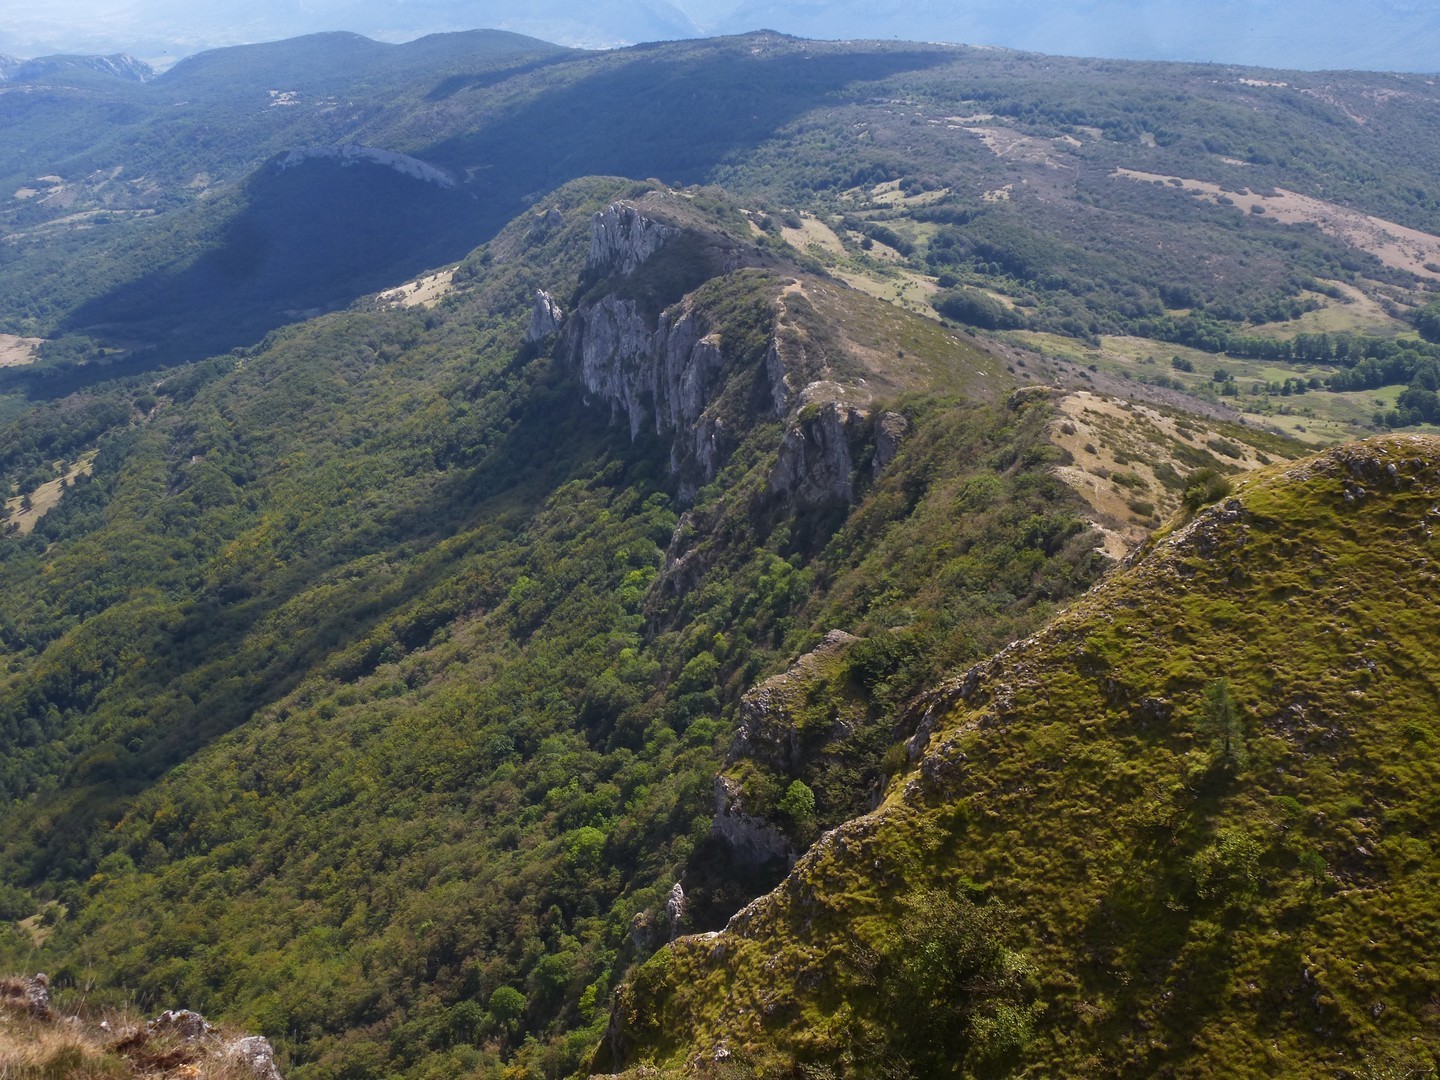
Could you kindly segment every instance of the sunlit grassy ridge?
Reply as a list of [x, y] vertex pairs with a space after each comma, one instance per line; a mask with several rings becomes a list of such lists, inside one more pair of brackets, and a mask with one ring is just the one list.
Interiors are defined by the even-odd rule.
[[775, 1071], [803, 1062], [853, 1075], [1316, 1075], [1423, 1075], [1440, 1048], [1432, 1005], [1440, 980], [1429, 946], [1440, 927], [1440, 862], [1431, 846], [1440, 789], [1436, 576], [1440, 547], [1432, 535], [1440, 486], [1440, 441], [1415, 435], [1354, 444], [1238, 482], [1236, 493], [1180, 526], [1036, 635], [939, 689], [929, 702], [930, 746], [878, 811], [823, 837], [780, 888], [739, 914], [724, 935], [682, 939], [648, 963], [619, 1001], [611, 1037], [596, 1063], [656, 1061], [703, 1074], [737, 1064]]

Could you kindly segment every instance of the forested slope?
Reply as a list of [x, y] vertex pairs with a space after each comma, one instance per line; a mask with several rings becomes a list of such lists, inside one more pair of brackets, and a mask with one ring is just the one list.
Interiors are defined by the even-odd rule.
[[[1046, 396], [1018, 395], [1000, 363], [962, 338], [859, 294], [788, 275], [725, 200], [704, 193], [655, 199], [625, 181], [585, 181], [547, 199], [464, 264], [461, 289], [434, 311], [386, 310], [335, 315], [275, 335], [258, 349], [168, 375], [101, 446], [93, 477], [76, 483], [31, 535], [3, 548], [9, 669], [1, 694], [6, 739], [5, 914], [54, 924], [43, 950], [12, 923], [3, 940], [11, 963], [44, 964], [57, 980], [133, 990], [145, 1004], [186, 1005], [273, 1037], [298, 1076], [454, 1075], [516, 1059], [535, 1071], [572, 1070], [588, 1056], [621, 973], [667, 937], [666, 898], [678, 879], [691, 891], [684, 927], [716, 926], [784, 869], [745, 864], [710, 834], [714, 785], [740, 692], [839, 625], [875, 642], [855, 658], [852, 694], [877, 701], [871, 724], [820, 797], [868, 782], [895, 739], [889, 705], [943, 671], [1038, 626], [1054, 603], [1086, 587], [1102, 566], [1075, 494], [1052, 476]], [[631, 431], [584, 387], [563, 333], [524, 343], [535, 286], [560, 290], [577, 314], [650, 299], [653, 328], [670, 276], [607, 275], [595, 260], [591, 216], [622, 196], [668, 231], [670, 259], [749, 251], [760, 265], [719, 274], [665, 308], [700, 321], [721, 362], [712, 396], [728, 435], [712, 476], [671, 472], [671, 436]], [[778, 483], [785, 445], [805, 446], [832, 416], [849, 445], [851, 503]], [[834, 397], [771, 401], [771, 351], [855, 385], [909, 387], [859, 408]], [[876, 464], [874, 423], [884, 407], [909, 430]], [[806, 288], [837, 317], [807, 316]], [[796, 840], [806, 843], [818, 824], [796, 819]]]

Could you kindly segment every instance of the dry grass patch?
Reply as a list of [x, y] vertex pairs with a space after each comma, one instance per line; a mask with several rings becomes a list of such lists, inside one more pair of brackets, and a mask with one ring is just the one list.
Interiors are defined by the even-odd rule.
[[[47, 985], [39, 975], [33, 979], [0, 978], [0, 1080], [98, 1080], [102, 1078], [169, 1078], [173, 1080], [279, 1080], [268, 1043], [215, 1028], [195, 1013], [167, 1013], [149, 1023], [131, 1010], [87, 1010], [83, 1003], [54, 1012], [49, 1007]], [[34, 995], [37, 984], [46, 995], [43, 1009], [35, 1008]], [[253, 1042], [264, 1047], [258, 1059], [249, 1049]]]
[[1249, 335], [1279, 339], [1286, 339], [1302, 333], [1345, 333], [1384, 337], [1413, 333], [1412, 327], [1406, 322], [1389, 314], [1377, 299], [1351, 284], [1335, 281], [1324, 283], [1343, 293], [1343, 299], [1338, 300], [1319, 294], [1306, 292], [1304, 296], [1319, 301], [1322, 305], [1319, 309], [1304, 313], [1298, 319], [1257, 325], [1245, 331]]
[[41, 485], [29, 494], [29, 508], [24, 507], [24, 496], [12, 498], [6, 504], [10, 511], [7, 526], [14, 524], [16, 534], [27, 535], [32, 532], [40, 518], [60, 502], [66, 489], [80, 476], [89, 476], [92, 472], [96, 451], [90, 451], [80, 457], [64, 475]]
[[434, 307], [453, 287], [454, 268], [426, 275], [380, 294], [379, 298], [380, 302], [400, 307]]
[[1429, 270], [1427, 264], [1440, 263], [1440, 237], [1312, 197], [1278, 188], [1270, 195], [1258, 194], [1249, 190], [1229, 191], [1214, 183], [1117, 167], [1112, 176], [1141, 182], [1170, 184], [1214, 203], [1233, 206], [1237, 211], [1262, 214], [1285, 224], [1313, 224], [1322, 231], [1376, 257], [1385, 264], [1433, 280], [1440, 280], [1440, 272]]
[[1058, 416], [1049, 427], [1051, 440], [1068, 454], [1071, 464], [1056, 467], [1056, 473], [1087, 502], [1095, 516], [1095, 525], [1105, 537], [1105, 550], [1112, 558], [1121, 559], [1181, 505], [1180, 479], [1210, 462], [1247, 472], [1269, 464], [1272, 459], [1254, 447], [1196, 416], [1177, 417], [1146, 405], [1079, 390], [1060, 399]]
[[808, 214], [800, 214], [801, 228], [782, 227], [782, 235], [786, 242], [800, 251], [822, 256], [846, 257], [847, 253], [844, 243], [829, 225]]
[[24, 366], [34, 363], [39, 358], [39, 348], [44, 339], [5, 334], [0, 334], [0, 367]]

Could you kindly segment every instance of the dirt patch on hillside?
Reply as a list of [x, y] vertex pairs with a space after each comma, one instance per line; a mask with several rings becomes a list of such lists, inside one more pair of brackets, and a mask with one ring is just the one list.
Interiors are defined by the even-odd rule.
[[429, 308], [435, 306], [453, 287], [454, 269], [449, 269], [430, 274], [380, 294], [379, 298], [382, 302], [401, 307], [420, 307]]
[[844, 244], [836, 233], [825, 223], [809, 215], [801, 214], [801, 228], [782, 227], [782, 234], [787, 243], [801, 252], [816, 248], [822, 252], [843, 258], [847, 254]]
[[4, 523], [5, 529], [25, 536], [32, 532], [40, 518], [59, 503], [68, 487], [80, 476], [89, 476], [92, 472], [96, 451], [90, 451], [75, 462], [63, 476], [43, 484], [29, 494], [29, 507], [25, 507], [25, 499], [21, 495], [7, 501], [6, 505], [10, 512]]
[[36, 362], [39, 357], [39, 348], [44, 339], [4, 334], [0, 334], [0, 367], [23, 366]]
[[1059, 414], [1050, 428], [1051, 441], [1069, 454], [1070, 463], [1057, 467], [1056, 474], [1085, 499], [1095, 514], [1093, 523], [1104, 538], [1104, 551], [1116, 560], [1123, 557], [1181, 505], [1182, 479], [1199, 466], [1215, 465], [1249, 471], [1271, 462], [1249, 445], [1208, 426], [1199, 416], [1175, 416], [1142, 403], [1107, 397], [1087, 391], [1075, 391], [1059, 400]]
[[1001, 159], [1041, 165], [1052, 169], [1073, 168], [1073, 163], [1058, 159], [1056, 155], [1065, 154], [1076, 140], [1064, 138], [1048, 139], [1027, 135], [1002, 127], [964, 127], [965, 130], [978, 137], [993, 154]]
[[1213, 203], [1232, 206], [1239, 212], [1257, 213], [1285, 224], [1311, 224], [1353, 247], [1371, 254], [1387, 265], [1432, 280], [1440, 280], [1440, 272], [1428, 269], [1427, 264], [1440, 264], [1440, 237], [1305, 195], [1278, 188], [1270, 195], [1254, 193], [1248, 189], [1230, 191], [1210, 182], [1118, 168], [1112, 176], [1139, 182], [1163, 183], [1197, 195]]

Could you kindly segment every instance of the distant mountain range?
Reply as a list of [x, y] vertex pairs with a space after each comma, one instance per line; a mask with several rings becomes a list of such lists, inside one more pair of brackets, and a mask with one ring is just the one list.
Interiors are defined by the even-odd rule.
[[521, 9], [491, 0], [467, 4], [454, 0], [326, 0], [310, 4], [269, 0], [246, 7], [243, 19], [217, 7], [212, 13], [170, 0], [148, 0], [120, 11], [85, 0], [69, 0], [44, 9], [0, 15], [0, 50], [20, 54], [128, 51], [164, 66], [174, 58], [217, 46], [244, 44], [342, 28], [384, 40], [401, 41], [427, 34], [485, 27], [508, 30], [575, 47], [591, 48], [765, 29], [819, 39], [898, 39], [990, 45], [1052, 53], [1144, 60], [1190, 60], [1306, 69], [1429, 71], [1440, 67], [1440, 12], [1432, 5], [1406, 0], [1291, 0], [1270, 4], [1233, 0], [1201, 5], [1173, 0], [1034, 0], [1021, 4], [989, 0], [957, 5], [931, 0], [698, 0], [576, 3], [572, 0], [540, 0]]
[[92, 72], [138, 82], [143, 82], [155, 77], [155, 70], [147, 63], [125, 54], [106, 56], [80, 55], [58, 55], [24, 59], [0, 55], [0, 82], [28, 82], [54, 75]]

